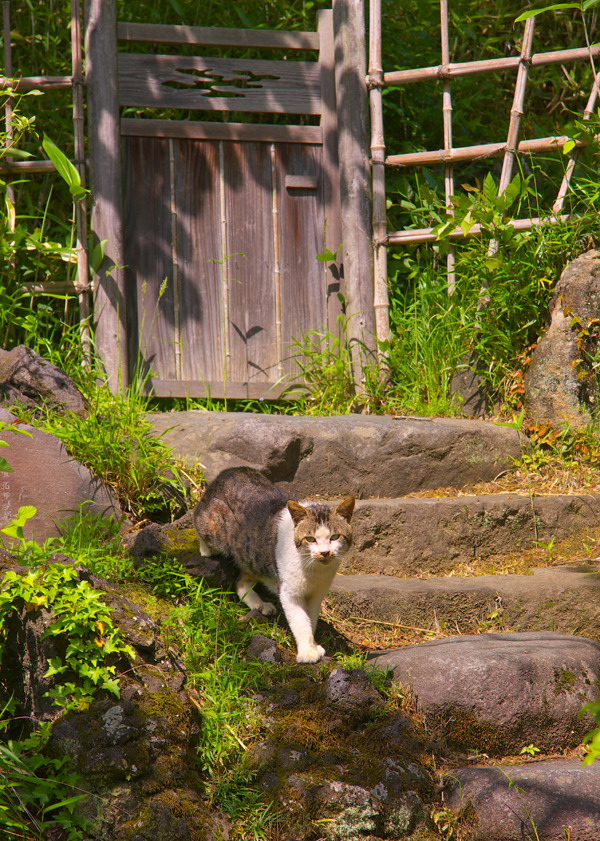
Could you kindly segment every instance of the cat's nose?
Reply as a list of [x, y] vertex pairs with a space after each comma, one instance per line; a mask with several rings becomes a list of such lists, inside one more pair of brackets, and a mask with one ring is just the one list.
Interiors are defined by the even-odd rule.
[[330, 550], [322, 550], [320, 554], [321, 554], [322, 557], [326, 557], [330, 555]]

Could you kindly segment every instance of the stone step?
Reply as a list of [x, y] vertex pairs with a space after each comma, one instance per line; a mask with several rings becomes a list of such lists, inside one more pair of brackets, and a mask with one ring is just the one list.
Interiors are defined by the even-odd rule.
[[487, 575], [472, 577], [449, 576], [424, 579], [406, 579], [381, 575], [337, 575], [328, 597], [330, 606], [339, 619], [360, 618], [375, 621], [398, 623], [415, 628], [436, 630], [441, 625], [454, 633], [471, 633], [491, 628], [518, 631], [557, 631], [594, 637], [600, 636], [600, 561], [579, 565], [565, 565], [535, 569], [532, 575]]
[[353, 518], [354, 550], [344, 564], [343, 573], [379, 574], [409, 577], [427, 573], [436, 575], [449, 573], [459, 564], [506, 556], [533, 548], [537, 544], [556, 543], [600, 526], [600, 494], [527, 496], [510, 493], [475, 496], [358, 500]]
[[487, 422], [452, 418], [417, 418], [351, 415], [332, 417], [309, 417], [196, 411], [148, 414], [148, 420], [175, 454], [188, 461], [199, 459], [206, 469], [205, 477], [209, 480], [226, 467], [245, 465], [260, 469], [271, 479], [304, 498], [353, 495], [361, 499], [376, 497], [398, 497], [421, 490], [442, 487], [462, 488], [480, 482], [490, 481], [511, 468], [530, 443], [513, 429]]

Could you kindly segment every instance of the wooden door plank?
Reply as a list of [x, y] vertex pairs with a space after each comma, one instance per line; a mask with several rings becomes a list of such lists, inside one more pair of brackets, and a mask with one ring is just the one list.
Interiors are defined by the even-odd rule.
[[[317, 255], [324, 251], [323, 220], [323, 182], [321, 170], [321, 146], [277, 145], [277, 171], [279, 218], [279, 247], [281, 271], [282, 335], [285, 374], [295, 374], [297, 369], [291, 348], [294, 339], [300, 340], [308, 330], [327, 330], [326, 289], [326, 264], [317, 260]], [[290, 176], [306, 176], [317, 179], [318, 189], [285, 187], [285, 179]]]
[[225, 384], [221, 381], [187, 380], [183, 381], [154, 378], [146, 382], [146, 392], [159, 397], [194, 398], [212, 398], [219, 399], [226, 398], [232, 400], [243, 399], [267, 400], [290, 399], [300, 396], [300, 391], [291, 391], [284, 384], [272, 383], [231, 383]]
[[119, 102], [121, 106], [154, 107], [269, 113], [319, 114], [321, 109], [320, 70], [318, 62], [280, 61], [135, 54], [119, 53], [118, 61]]
[[330, 331], [337, 333], [336, 319], [343, 311], [338, 293], [346, 294], [343, 285], [342, 229], [340, 199], [340, 180], [338, 150], [338, 133], [335, 80], [335, 58], [332, 10], [320, 10], [318, 14], [318, 29], [320, 37], [320, 48], [319, 59], [321, 70], [321, 87], [322, 97], [321, 126], [323, 134], [322, 160], [323, 200], [325, 223], [325, 244], [329, 251], [336, 254], [336, 259], [326, 263], [328, 326]]
[[[121, 123], [121, 135], [183, 138], [205, 140], [242, 140], [268, 142], [288, 142], [320, 144], [322, 140], [322, 130], [320, 126], [298, 126], [240, 123], [200, 122], [201, 121], [122, 118]], [[45, 165], [50, 162], [41, 162]]]
[[180, 140], [174, 143], [175, 159], [175, 193], [177, 204], [177, 255], [180, 285], [182, 378], [192, 380], [223, 381], [224, 375], [222, 284], [220, 262], [223, 256], [220, 232], [219, 169], [218, 141], [203, 142]]
[[314, 32], [242, 29], [215, 27], [198, 27], [179, 25], [144, 24], [120, 21], [117, 25], [117, 36], [120, 41], [164, 43], [211, 46], [228, 46], [284, 49], [319, 50], [319, 35]]
[[[168, 141], [163, 139], [127, 138], [123, 141], [123, 157], [125, 174], [124, 225], [126, 279], [130, 299], [136, 309], [130, 320], [132, 346], [135, 350], [131, 362], [135, 367], [138, 351], [143, 364], [143, 372], [153, 371], [165, 378], [176, 378], [174, 339], [174, 294], [172, 270], [170, 188]], [[161, 296], [161, 288], [166, 278], [167, 283]]]
[[275, 320], [275, 302], [273, 276], [273, 256], [271, 166], [269, 146], [261, 143], [238, 143], [224, 142], [224, 169], [227, 228], [227, 267], [229, 282], [229, 337], [231, 352], [231, 364], [230, 375], [233, 382], [275, 381], [277, 377], [277, 358]]

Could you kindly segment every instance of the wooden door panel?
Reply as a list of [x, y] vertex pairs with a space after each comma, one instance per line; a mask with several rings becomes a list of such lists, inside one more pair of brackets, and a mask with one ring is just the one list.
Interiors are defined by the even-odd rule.
[[[131, 137], [123, 142], [124, 169], [127, 174], [124, 198], [124, 250], [129, 302], [129, 309], [134, 352], [131, 356], [130, 363], [133, 370], [139, 358], [144, 359], [143, 372], [153, 371], [168, 379], [177, 377], [173, 339], [174, 311], [174, 294], [172, 270], [170, 188], [168, 141], [164, 140]], [[161, 296], [161, 288], [166, 279], [166, 283]]]
[[[291, 348], [294, 339], [300, 340], [307, 331], [317, 328], [325, 329], [327, 322], [325, 266], [316, 256], [324, 251], [324, 237], [322, 199], [322, 171], [321, 160], [322, 146], [282, 144], [276, 148], [277, 170], [277, 190], [279, 217], [279, 245], [281, 276], [282, 322], [282, 335], [284, 370], [287, 375], [297, 371]], [[314, 179], [315, 187], [293, 186], [306, 180], [307, 176]], [[304, 180], [298, 180], [298, 176], [304, 176]]]
[[277, 377], [277, 361], [272, 219], [271, 165], [270, 146], [264, 143], [238, 143], [226, 142], [224, 146], [225, 211], [227, 222], [227, 264], [229, 311], [230, 379], [236, 382], [274, 382]]
[[225, 373], [225, 358], [223, 336], [223, 289], [221, 263], [223, 251], [221, 238], [219, 182], [219, 156], [218, 143], [182, 140], [174, 142], [175, 193], [177, 206], [177, 255], [181, 320], [180, 340], [181, 344], [181, 365], [180, 378], [184, 380], [211, 382], [223, 382]]

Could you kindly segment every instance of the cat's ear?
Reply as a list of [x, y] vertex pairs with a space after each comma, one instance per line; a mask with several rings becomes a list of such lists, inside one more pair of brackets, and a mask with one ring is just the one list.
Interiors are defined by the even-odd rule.
[[355, 498], [351, 496], [344, 499], [334, 510], [334, 512], [342, 517], [348, 522], [350, 522], [353, 512], [355, 504]]
[[309, 511], [304, 507], [295, 501], [293, 500], [288, 500], [287, 505], [289, 511], [292, 517], [295, 526], [305, 518], [309, 515]]

